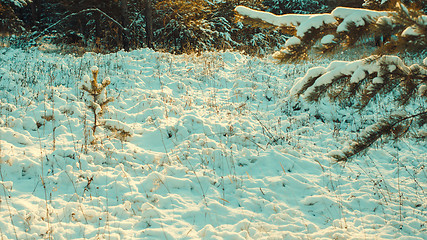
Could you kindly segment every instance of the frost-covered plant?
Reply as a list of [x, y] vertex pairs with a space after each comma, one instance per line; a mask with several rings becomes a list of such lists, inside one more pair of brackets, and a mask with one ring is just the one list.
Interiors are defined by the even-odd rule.
[[91, 70], [93, 78], [91, 81], [89, 76], [87, 75], [84, 76], [84, 82], [81, 86], [81, 89], [85, 91], [90, 95], [91, 99], [88, 101], [87, 106], [92, 112], [94, 116], [94, 124], [92, 128], [92, 133], [94, 137], [95, 135], [96, 129], [99, 123], [99, 119], [105, 111], [108, 103], [114, 101], [114, 97], [107, 97], [105, 89], [111, 82], [109, 78], [105, 78], [101, 84], [97, 83], [98, 71], [99, 73], [98, 67], [94, 66], [90, 68]]
[[[308, 102], [316, 102], [327, 95], [333, 101], [339, 101], [362, 110], [374, 99], [382, 95], [386, 95], [392, 93], [398, 93], [398, 97], [394, 97], [396, 106], [389, 105], [392, 107], [407, 106], [413, 99], [421, 98], [421, 101], [427, 101], [427, 58], [424, 60], [423, 65], [415, 64], [408, 66], [397, 56], [373, 56], [360, 60], [350, 62], [344, 61], [334, 61], [327, 67], [316, 67], [309, 70], [304, 77], [299, 78], [291, 90], [290, 93], [295, 97], [303, 96]], [[362, 152], [372, 145], [376, 141], [385, 136], [390, 136], [398, 138], [407, 133], [409, 129], [419, 130], [415, 135], [420, 138], [425, 139], [427, 136], [421, 129], [427, 122], [427, 110], [424, 104], [420, 104], [415, 113], [410, 113], [401, 108], [387, 116], [377, 123], [365, 129], [362, 134], [350, 147], [339, 152], [335, 152], [331, 155], [338, 161], [346, 161], [350, 158]]]

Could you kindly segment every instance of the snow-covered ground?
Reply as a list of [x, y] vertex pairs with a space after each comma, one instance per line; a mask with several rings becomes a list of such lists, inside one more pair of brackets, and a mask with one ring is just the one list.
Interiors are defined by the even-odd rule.
[[[356, 158], [344, 166], [334, 163], [328, 155], [330, 151], [342, 149], [359, 134], [361, 129], [381, 118], [381, 114], [392, 110], [385, 99], [372, 104], [362, 113], [325, 101], [314, 105], [292, 99], [289, 92], [296, 80], [317, 64], [278, 65], [269, 59], [259, 59], [232, 52], [220, 52], [175, 56], [145, 49], [104, 55], [88, 53], [81, 57], [0, 48], [0, 231], [1, 239], [320, 239], [425, 239], [427, 235], [426, 168], [427, 148], [424, 142], [408, 139], [375, 146], [365, 155]], [[87, 106], [88, 97], [78, 86], [94, 64], [99, 68], [99, 81], [109, 76], [111, 83], [107, 88], [108, 96], [114, 97], [97, 128], [97, 143], [91, 145], [94, 116]]]

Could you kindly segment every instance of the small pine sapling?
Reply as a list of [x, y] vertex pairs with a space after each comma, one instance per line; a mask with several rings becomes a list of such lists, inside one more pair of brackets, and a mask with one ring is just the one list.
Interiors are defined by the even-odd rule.
[[87, 74], [84, 78], [84, 82], [81, 86], [81, 89], [87, 92], [91, 97], [91, 98], [87, 105], [92, 112], [94, 116], [94, 121], [92, 129], [92, 134], [94, 138], [93, 143], [95, 143], [95, 137], [96, 129], [99, 124], [99, 119], [104, 113], [106, 109], [108, 103], [114, 101], [114, 97], [107, 97], [105, 89], [111, 82], [109, 78], [105, 78], [101, 84], [98, 84], [97, 79], [99, 70], [97, 66], [92, 66], [91, 70], [93, 77], [92, 81]]

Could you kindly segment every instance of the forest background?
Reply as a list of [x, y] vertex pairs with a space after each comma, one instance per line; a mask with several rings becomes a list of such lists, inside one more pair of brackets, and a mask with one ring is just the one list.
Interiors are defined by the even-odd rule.
[[[295, 13], [300, 14], [327, 13], [339, 6], [380, 10], [389, 9], [396, 5], [396, 0], [383, 1], [379, 0], [351, 0], [347, 1], [327, 0], [221, 0], [195, 0], [189, 1], [177, 0], [113, 0], [109, 1], [91, 0], [78, 0], [74, 1], [58, 0], [0, 0], [0, 32], [4, 46], [33, 46], [42, 43], [53, 43], [64, 51], [72, 53], [83, 53], [87, 51], [91, 51], [104, 53], [117, 51], [123, 49], [128, 50], [146, 47], [174, 53], [194, 52], [231, 49], [238, 50], [253, 55], [259, 55], [270, 54], [281, 47], [290, 35], [283, 34], [277, 27], [268, 27], [243, 23], [239, 20], [234, 8], [240, 5], [277, 14]], [[402, 3], [422, 11], [427, 8], [424, 0], [407, 0]]]

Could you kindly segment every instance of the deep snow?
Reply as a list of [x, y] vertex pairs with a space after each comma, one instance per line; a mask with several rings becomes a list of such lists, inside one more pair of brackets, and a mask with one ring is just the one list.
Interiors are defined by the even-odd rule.
[[[88, 53], [81, 57], [43, 53], [36, 50], [26, 51], [0, 48], [0, 174], [0, 234], [3, 239], [38, 239], [51, 237], [55, 239], [331, 239], [425, 239], [427, 235], [426, 169], [427, 149], [424, 142], [408, 139], [375, 146], [365, 155], [356, 158], [344, 166], [334, 163], [328, 154], [344, 147], [359, 134], [361, 129], [377, 121], [390, 108], [384, 100], [371, 105], [362, 113], [325, 101], [314, 105], [292, 99], [289, 92], [297, 78], [319, 63], [307, 63], [296, 65], [278, 65], [269, 59], [260, 59], [232, 52], [218, 52], [175, 56], [145, 49], [104, 55]], [[98, 144], [90, 145], [90, 131], [94, 119], [86, 103], [88, 98], [79, 87], [92, 66], [99, 67], [99, 82], [108, 76], [111, 81], [106, 93], [116, 99], [108, 107], [97, 133]], [[326, 66], [330, 63], [326, 60], [319, 64]]]

